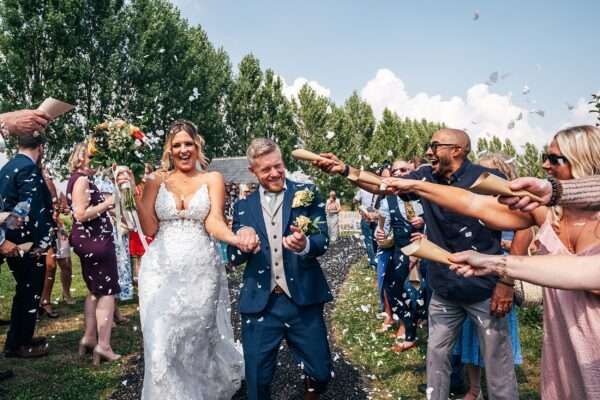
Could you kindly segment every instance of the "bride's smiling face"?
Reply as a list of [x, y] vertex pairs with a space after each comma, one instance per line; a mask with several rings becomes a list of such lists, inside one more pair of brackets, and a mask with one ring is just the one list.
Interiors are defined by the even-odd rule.
[[182, 130], [174, 136], [171, 142], [171, 154], [173, 159], [174, 169], [186, 172], [193, 170], [196, 166], [198, 159], [198, 150], [193, 138], [186, 132]]

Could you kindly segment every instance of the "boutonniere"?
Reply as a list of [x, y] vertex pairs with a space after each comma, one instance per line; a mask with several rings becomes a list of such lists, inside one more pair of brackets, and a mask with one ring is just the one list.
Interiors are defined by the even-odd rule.
[[297, 191], [294, 195], [294, 196], [292, 204], [292, 208], [305, 207], [310, 205], [314, 200], [315, 194], [311, 190], [307, 189], [299, 191]]
[[320, 225], [322, 222], [319, 217], [312, 219], [303, 215], [301, 215], [296, 218], [294, 222], [294, 226], [296, 227], [306, 236], [313, 234], [319, 233], [321, 232]]

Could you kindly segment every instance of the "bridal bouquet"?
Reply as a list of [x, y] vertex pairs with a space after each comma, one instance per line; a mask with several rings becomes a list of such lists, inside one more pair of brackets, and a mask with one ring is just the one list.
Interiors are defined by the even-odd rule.
[[[136, 126], [120, 119], [113, 119], [97, 125], [91, 138], [88, 144], [88, 152], [91, 157], [91, 166], [104, 170], [104, 172], [111, 170], [114, 178], [121, 172], [127, 168], [131, 170], [137, 182], [144, 175], [144, 164], [143, 160], [145, 151], [150, 145], [144, 133]], [[134, 192], [129, 183], [124, 183], [119, 188], [120, 193], [124, 201], [124, 207], [127, 211], [135, 209]], [[116, 169], [113, 165], [117, 165]]]

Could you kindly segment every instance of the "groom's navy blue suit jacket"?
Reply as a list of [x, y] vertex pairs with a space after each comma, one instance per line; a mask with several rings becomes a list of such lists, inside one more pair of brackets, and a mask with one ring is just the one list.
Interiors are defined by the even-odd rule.
[[[290, 235], [290, 227], [298, 216], [304, 215], [312, 219], [319, 217], [322, 223], [320, 233], [309, 235], [310, 251], [305, 255], [301, 256], [283, 248], [284, 267], [287, 283], [293, 302], [300, 306], [324, 303], [332, 300], [331, 292], [319, 264], [317, 257], [325, 253], [329, 240], [327, 230], [324, 206], [313, 185], [298, 183], [286, 180], [287, 189], [285, 191], [282, 207], [283, 217], [283, 237]], [[239, 200], [234, 206], [233, 225], [234, 233], [245, 226], [252, 227], [260, 237], [261, 248], [257, 254], [243, 253], [234, 247], [228, 246], [228, 255], [231, 262], [235, 265], [246, 263], [240, 297], [240, 312], [250, 314], [259, 313], [266, 307], [271, 291], [271, 258], [267, 233], [261, 203], [258, 189], [246, 199]], [[307, 188], [316, 194], [312, 203], [305, 207], [292, 208], [292, 201], [296, 192]]]

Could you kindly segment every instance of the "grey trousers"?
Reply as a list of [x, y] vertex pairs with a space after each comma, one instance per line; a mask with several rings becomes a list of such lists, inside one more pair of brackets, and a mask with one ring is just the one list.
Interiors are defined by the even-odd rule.
[[518, 391], [507, 318], [498, 318], [490, 315], [490, 299], [481, 302], [470, 304], [449, 301], [437, 296], [434, 292], [429, 307], [429, 333], [427, 355], [427, 400], [447, 400], [449, 396], [452, 351], [461, 329], [465, 317], [471, 318], [477, 327], [478, 337], [485, 364], [488, 395], [489, 400], [509, 400], [518, 399]]

